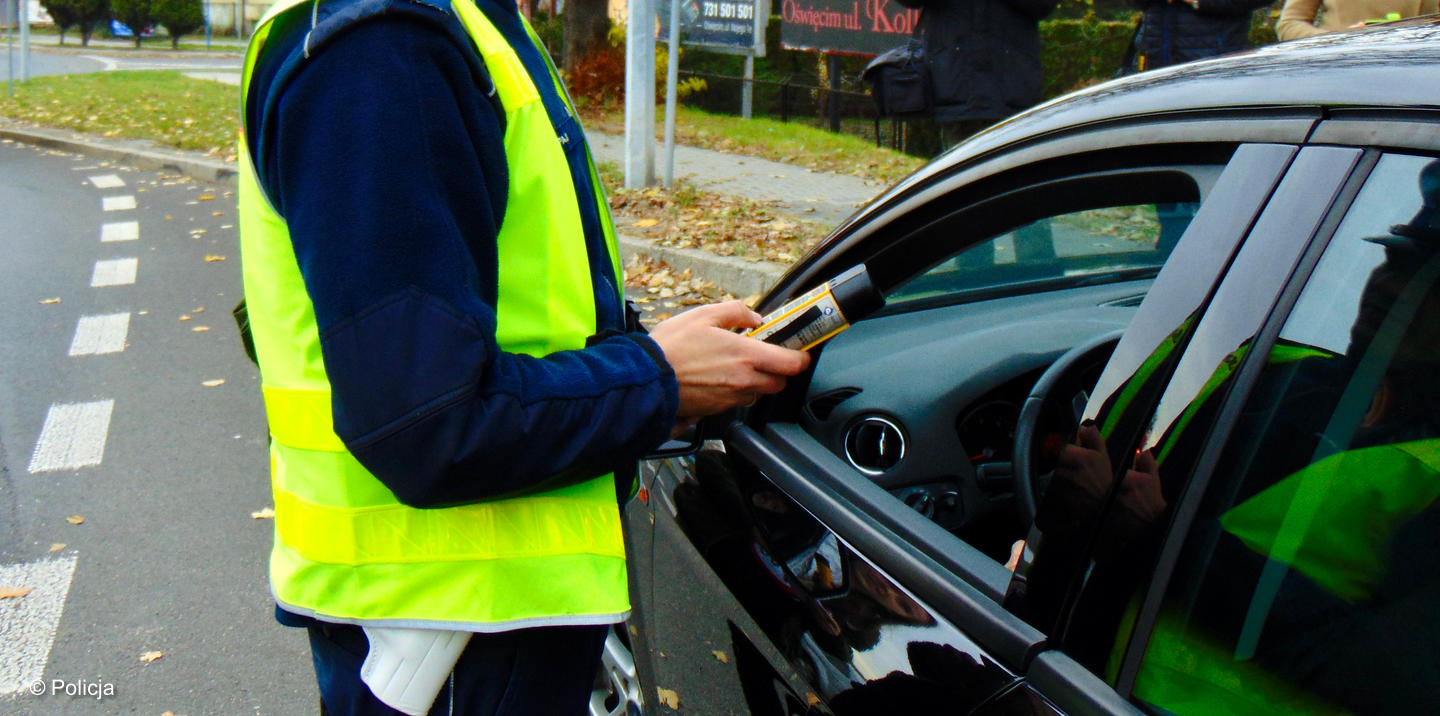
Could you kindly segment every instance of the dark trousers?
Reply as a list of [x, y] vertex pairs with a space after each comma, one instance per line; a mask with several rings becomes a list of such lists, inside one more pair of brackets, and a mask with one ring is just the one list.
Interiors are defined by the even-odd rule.
[[[586, 711], [608, 626], [534, 628], [494, 634], [474, 634], [460, 656], [448, 685], [442, 688], [430, 710], [431, 716], [457, 715], [476, 716], [533, 715], [580, 716]], [[322, 704], [322, 713], [331, 716], [393, 716], [400, 713], [377, 700], [360, 678], [360, 667], [368, 651], [368, 642], [361, 628], [347, 625], [322, 625], [308, 628]]]

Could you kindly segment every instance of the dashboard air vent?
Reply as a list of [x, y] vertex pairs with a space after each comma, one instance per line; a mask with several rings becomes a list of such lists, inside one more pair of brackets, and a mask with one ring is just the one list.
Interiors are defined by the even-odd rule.
[[876, 416], [867, 416], [850, 428], [845, 435], [845, 456], [852, 466], [868, 475], [878, 475], [895, 466], [905, 457], [905, 440], [899, 427], [889, 420]]
[[860, 393], [862, 389], [851, 387], [844, 387], [825, 392], [815, 397], [807, 403], [806, 408], [812, 418], [819, 422], [827, 421], [835, 408], [845, 401]]

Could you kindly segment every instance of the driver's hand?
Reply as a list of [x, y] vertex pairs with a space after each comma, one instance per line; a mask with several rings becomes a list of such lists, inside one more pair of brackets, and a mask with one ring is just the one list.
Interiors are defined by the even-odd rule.
[[1113, 472], [1104, 441], [1096, 425], [1087, 422], [1080, 427], [1077, 434], [1077, 444], [1067, 445], [1060, 452], [1057, 466], [1054, 472], [1056, 479], [1065, 481], [1080, 491], [1091, 505], [1106, 497], [1113, 483]]

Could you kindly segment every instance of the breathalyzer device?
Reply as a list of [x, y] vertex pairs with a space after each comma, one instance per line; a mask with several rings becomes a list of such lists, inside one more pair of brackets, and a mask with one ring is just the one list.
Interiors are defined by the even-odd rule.
[[884, 305], [884, 298], [871, 282], [863, 263], [844, 272], [820, 286], [789, 302], [762, 318], [761, 325], [747, 334], [768, 343], [799, 350], [807, 350], [822, 343]]

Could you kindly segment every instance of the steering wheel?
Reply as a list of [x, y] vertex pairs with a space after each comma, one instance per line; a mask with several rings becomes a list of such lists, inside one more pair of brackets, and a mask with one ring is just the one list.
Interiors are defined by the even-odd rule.
[[[1015, 430], [1012, 470], [1013, 487], [1018, 510], [1025, 525], [1033, 523], [1037, 510], [1037, 496], [1043, 476], [1038, 469], [1040, 443], [1037, 439], [1046, 405], [1058, 388], [1072, 383], [1076, 372], [1089, 368], [1106, 359], [1120, 339], [1123, 331], [1117, 330], [1103, 334], [1070, 349], [1053, 362], [1035, 383], [1024, 403]], [[1067, 434], [1073, 435], [1079, 428], [1079, 412], [1084, 406], [1073, 407], [1076, 400], [1083, 395], [1083, 391], [1064, 396], [1067, 403], [1058, 413], [1064, 415], [1072, 424], [1067, 426]]]

